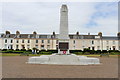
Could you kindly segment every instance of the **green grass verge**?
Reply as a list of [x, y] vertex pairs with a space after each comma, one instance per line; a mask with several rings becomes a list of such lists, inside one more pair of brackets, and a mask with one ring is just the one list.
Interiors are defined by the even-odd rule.
[[[12, 53], [0, 53], [0, 56], [20, 56], [20, 54]], [[100, 57], [100, 55], [96, 54], [92, 54], [90, 55], [82, 55], [82, 56], [95, 57]], [[46, 55], [50, 55], [48, 54], [29, 54], [29, 56], [35, 56]], [[118, 55], [108, 55], [111, 57], [118, 57]], [[79, 56], [81, 56], [80, 54]], [[103, 57], [104, 57], [104, 56], [103, 55]]]

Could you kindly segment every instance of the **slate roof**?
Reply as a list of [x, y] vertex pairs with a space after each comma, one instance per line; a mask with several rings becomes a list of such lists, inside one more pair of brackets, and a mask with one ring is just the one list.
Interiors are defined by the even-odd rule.
[[[32, 34], [19, 34], [21, 35], [11, 34], [6, 35], [4, 34], [0, 34], [1, 36], [0, 37], [3, 38], [46, 38], [51, 39], [49, 38], [54, 38], [58, 39], [59, 34], [51, 35], [53, 34], [36, 34], [38, 35]], [[95, 36], [99, 36], [97, 35], [81, 35], [71, 34], [69, 35], [70, 39], [95, 39]], [[118, 37], [112, 36], [102, 36], [102, 39], [105, 40], [118, 40]]]
[[105, 40], [118, 40], [118, 37], [110, 36], [103, 36], [102, 39]]

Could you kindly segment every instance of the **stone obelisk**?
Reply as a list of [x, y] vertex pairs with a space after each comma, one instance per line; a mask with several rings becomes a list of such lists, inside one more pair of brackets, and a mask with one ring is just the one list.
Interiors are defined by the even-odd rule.
[[58, 54], [69, 54], [69, 41], [68, 28], [68, 10], [67, 5], [63, 4], [60, 10], [60, 25], [59, 38], [59, 43]]

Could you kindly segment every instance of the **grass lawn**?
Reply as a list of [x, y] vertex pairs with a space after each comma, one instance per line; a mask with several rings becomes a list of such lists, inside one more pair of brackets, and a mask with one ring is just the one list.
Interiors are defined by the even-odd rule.
[[[20, 54], [12, 53], [2, 53], [4, 54], [0, 53], [0, 56], [20, 56]], [[40, 54], [29, 54], [29, 56], [40, 56]]]
[[[0, 56], [20, 56], [20, 54], [12, 53], [2, 53], [4, 54], [0, 53]], [[92, 54], [90, 55], [82, 55], [82, 56], [95, 57], [100, 57], [100, 55], [96, 54]], [[47, 54], [29, 54], [29, 56], [36, 56], [45, 55]], [[111, 57], [118, 57], [118, 55], [108, 55]]]

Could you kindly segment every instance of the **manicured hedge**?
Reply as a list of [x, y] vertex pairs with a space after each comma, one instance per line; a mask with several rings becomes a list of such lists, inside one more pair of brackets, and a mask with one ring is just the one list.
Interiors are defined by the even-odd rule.
[[69, 49], [70, 53], [82, 52], [82, 50], [70, 50]]
[[[70, 50], [70, 54], [71, 53], [79, 55], [83, 54], [84, 55], [95, 54], [99, 54], [108, 53], [113, 55], [118, 54], [120, 54], [120, 51], [116, 50], [112, 50], [106, 51], [108, 50], [101, 50], [103, 51], [99, 50], [95, 50], [97, 51], [93, 50], [85, 49], [83, 51], [81, 50]], [[18, 49], [15, 50], [11, 49], [6, 50], [8, 49], [2, 49], [0, 52], [5, 53], [27, 53], [31, 54], [32, 52], [32, 51], [30, 48], [29, 50], [21, 49], [20, 50]], [[58, 50], [40, 50], [36, 53], [39, 54], [47, 54], [58, 53]]]

